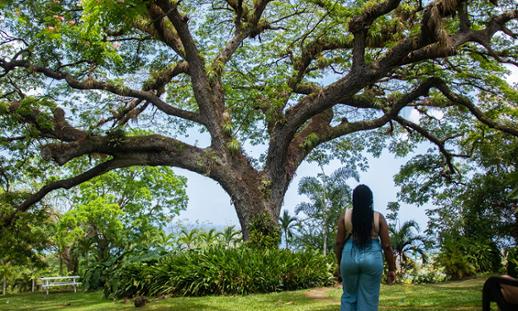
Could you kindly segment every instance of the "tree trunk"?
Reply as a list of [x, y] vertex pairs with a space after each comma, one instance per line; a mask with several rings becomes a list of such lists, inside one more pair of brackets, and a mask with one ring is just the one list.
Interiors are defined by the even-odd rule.
[[59, 271], [60, 275], [63, 275], [63, 259], [62, 254], [60, 254], [58, 255], [59, 259]]
[[326, 228], [324, 227], [323, 233], [324, 231], [323, 242], [323, 255], [326, 256], [327, 254], [327, 237], [328, 239]]
[[229, 195], [235, 208], [240, 224], [244, 240], [248, 240], [250, 235], [250, 227], [252, 222], [256, 216], [266, 214], [270, 216], [273, 226], [280, 231], [278, 221], [284, 197], [289, 181], [275, 182], [276, 178], [272, 178], [266, 171], [258, 171], [252, 167], [248, 160], [240, 155], [236, 155], [232, 158], [227, 160], [225, 164], [214, 169], [209, 176], [219, 182], [224, 189]]
[[4, 276], [3, 280], [2, 291], [2, 295], [6, 295], [7, 283], [6, 277]]
[[249, 188], [237, 193], [231, 193], [231, 195], [241, 227], [244, 240], [248, 240], [250, 233], [251, 225], [255, 217], [259, 215], [267, 214], [271, 217], [272, 225], [277, 228], [279, 227], [277, 220], [278, 220], [281, 206], [282, 206], [282, 201], [272, 202], [269, 198], [265, 198], [261, 192], [253, 188]]
[[73, 250], [71, 247], [65, 247], [62, 253], [62, 258], [61, 256], [62, 261], [66, 267], [67, 271], [68, 272], [77, 275], [78, 269], [78, 259]]

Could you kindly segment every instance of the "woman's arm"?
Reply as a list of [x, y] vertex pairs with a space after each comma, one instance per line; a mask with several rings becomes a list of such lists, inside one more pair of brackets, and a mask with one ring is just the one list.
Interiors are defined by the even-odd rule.
[[387, 264], [389, 269], [388, 276], [388, 283], [390, 284], [394, 282], [395, 278], [395, 274], [396, 268], [395, 261], [390, 239], [389, 232], [389, 227], [384, 217], [380, 212], [379, 225], [380, 230], [379, 234], [381, 241], [381, 243]]
[[335, 247], [335, 253], [338, 265], [338, 271], [339, 269], [342, 255], [342, 251], [345, 243], [345, 238], [346, 233], [345, 230], [344, 215], [342, 214], [339, 218], [337, 224], [337, 233]]

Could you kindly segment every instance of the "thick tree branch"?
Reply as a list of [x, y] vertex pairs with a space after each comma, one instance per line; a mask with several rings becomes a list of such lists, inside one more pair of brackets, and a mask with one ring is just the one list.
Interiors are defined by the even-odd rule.
[[[82, 90], [104, 90], [120, 96], [136, 98], [150, 102], [163, 112], [169, 115], [175, 116], [198, 123], [203, 124], [200, 116], [196, 113], [180, 109], [166, 103], [158, 96], [149, 91], [132, 89], [125, 86], [121, 86], [88, 78], [82, 81], [78, 80], [70, 74], [63, 72], [32, 64], [25, 60], [16, 60], [18, 61], [7, 62], [1, 61], [0, 65], [5, 71], [9, 71], [17, 67], [25, 68], [29, 71], [43, 74], [48, 77], [58, 80], [65, 80], [69, 86], [75, 89]], [[186, 65], [181, 65], [174, 67], [169, 76], [179, 73]], [[163, 80], [158, 79], [154, 86], [160, 85]], [[168, 79], [167, 75], [165, 78]]]
[[88, 170], [83, 173], [73, 177], [53, 182], [44, 186], [37, 192], [31, 195], [20, 204], [17, 208], [17, 212], [23, 212], [25, 211], [34, 204], [42, 199], [49, 193], [54, 190], [61, 189], [69, 189], [84, 182], [117, 168], [128, 167], [139, 163], [134, 160], [130, 159], [114, 159], [104, 162]]
[[11, 142], [24, 140], [28, 137], [24, 136], [15, 136], [13, 137], [0, 137], [0, 143], [5, 142], [9, 143]]
[[[320, 143], [328, 141], [341, 136], [355, 132], [369, 130], [381, 127], [398, 115], [402, 108], [421, 97], [428, 95], [430, 89], [436, 84], [436, 78], [430, 78], [417, 87], [412, 91], [393, 103], [383, 109], [385, 113], [380, 117], [375, 119], [352, 122], [345, 120], [338, 125], [329, 129], [328, 132], [323, 134]], [[353, 103], [356, 101], [352, 100], [350, 101]]]
[[213, 69], [219, 77], [222, 73], [223, 67], [230, 59], [237, 49], [242, 43], [250, 34], [250, 30], [245, 30], [238, 28], [231, 39], [227, 43], [224, 48], [215, 59], [212, 65]]
[[439, 80], [435, 86], [438, 89], [451, 101], [457, 104], [465, 107], [482, 123], [490, 127], [512, 135], [518, 137], [518, 128], [510, 126], [505, 125], [494, 120], [490, 118], [481, 110], [472, 103], [467, 97], [453, 93], [449, 88], [444, 81]]
[[150, 135], [148, 136], [124, 137], [111, 137], [89, 136], [80, 141], [63, 144], [50, 144], [43, 147], [42, 152], [45, 157], [54, 159], [57, 163], [62, 165], [74, 158], [87, 154], [110, 154], [114, 159], [105, 162], [77, 176], [51, 183], [45, 186], [22, 203], [19, 208], [21, 212], [40, 200], [51, 191], [58, 189], [67, 189], [114, 169], [138, 165], [149, 165], [153, 166], [164, 165], [184, 168], [202, 174], [208, 175], [216, 179], [221, 177], [223, 165], [216, 160], [210, 157], [211, 150], [198, 148], [174, 139], [158, 135]]
[[169, 66], [165, 68], [161, 71], [155, 74], [156, 78], [150, 80], [144, 83], [143, 91], [156, 90], [160, 96], [164, 92], [163, 88], [175, 77], [181, 74], [187, 74], [189, 70], [188, 63], [183, 61], [173, 66]]
[[349, 29], [354, 36], [353, 45], [353, 58], [352, 71], [362, 70], [365, 62], [365, 51], [367, 40], [367, 34], [370, 27], [377, 18], [388, 13], [399, 6], [400, 0], [388, 0], [366, 9], [362, 14], [356, 17], [352, 18], [349, 24]]
[[[303, 81], [310, 65], [323, 52], [341, 50], [348, 50], [353, 48], [353, 40], [337, 40], [334, 38], [330, 38], [318, 37], [318, 38], [302, 47], [302, 51], [300, 57], [292, 57], [292, 60], [295, 71], [292, 77], [289, 79], [288, 84], [294, 93], [307, 95], [319, 92], [323, 89], [315, 84], [310, 84]], [[391, 29], [387, 29], [380, 36], [376, 37], [366, 36], [366, 47], [371, 48], [384, 48], [387, 41], [389, 41], [397, 31], [395, 28]]]
[[[43, 113], [35, 108], [29, 111], [23, 110], [19, 115], [23, 123], [29, 124], [34, 127], [39, 131], [42, 138], [50, 138], [68, 142], [80, 140], [87, 136], [86, 132], [73, 127], [65, 120], [64, 111], [60, 108], [55, 108], [53, 112], [53, 117], [47, 117], [53, 124], [50, 126], [40, 124], [40, 121], [46, 118], [42, 118]], [[19, 113], [18, 109], [22, 103], [14, 101], [9, 104], [7, 111], [8, 114]], [[27, 137], [16, 137], [16, 140]]]
[[123, 138], [90, 136], [81, 141], [64, 144], [50, 144], [44, 147], [42, 151], [46, 157], [50, 157], [61, 165], [76, 157], [87, 154], [107, 154], [114, 156], [112, 160], [103, 163], [75, 177], [51, 183], [45, 186], [23, 203], [19, 208], [26, 209], [31, 205], [40, 200], [51, 191], [62, 188], [67, 189], [113, 169], [138, 165], [149, 165], [154, 166], [163, 165], [179, 167], [216, 178], [220, 177], [222, 165], [218, 160], [210, 157], [211, 150], [198, 148], [174, 139], [158, 135], [148, 135], [150, 136], [121, 137]]
[[[447, 56], [452, 54], [461, 45], [469, 41], [481, 42], [490, 40], [493, 35], [499, 30], [504, 28], [505, 23], [518, 16], [518, 10], [504, 13], [491, 19], [486, 29], [477, 31], [463, 32], [456, 34], [453, 38], [446, 40], [453, 45], [444, 45], [440, 42], [426, 46], [422, 48], [420, 47], [429, 43], [429, 38], [422, 38], [426, 32], [424, 29], [419, 38], [411, 38], [404, 40], [390, 51], [377, 63], [372, 66], [372, 70], [365, 69], [353, 75], [350, 73], [334, 83], [323, 89], [317, 94], [311, 94], [303, 98], [298, 104], [291, 108], [286, 113], [286, 118], [288, 121], [287, 128], [298, 128], [313, 116], [327, 109], [338, 103], [342, 99], [351, 97], [362, 88], [372, 83], [392, 70], [397, 66], [416, 62], [428, 59]], [[445, 15], [452, 14], [449, 10], [441, 10], [438, 11]], [[286, 131], [284, 135], [293, 135], [294, 131]]]
[[[268, 3], [273, 0], [262, 0], [255, 3], [253, 12], [249, 17], [243, 15], [243, 5], [242, 1], [226, 1], [233, 9], [236, 13], [235, 23], [236, 27], [235, 31], [231, 39], [226, 43], [224, 48], [220, 51], [218, 55], [214, 60], [212, 67], [217, 76], [221, 76], [223, 70], [223, 66], [229, 61], [237, 49], [247, 37], [255, 37], [270, 26], [266, 23], [260, 23], [262, 15]], [[242, 17], [246, 19], [246, 26], [241, 22]]]
[[383, 71], [389, 70], [391, 67], [415, 63], [424, 60], [450, 56], [455, 54], [460, 46], [468, 42], [476, 42], [487, 48], [490, 44], [492, 37], [499, 31], [505, 31], [505, 24], [511, 20], [518, 18], [518, 10], [503, 13], [490, 19], [485, 29], [478, 30], [461, 31], [453, 35], [443, 38], [443, 41], [431, 42], [430, 41], [424, 28], [419, 37], [409, 38], [403, 41], [391, 50], [377, 63], [376, 67]]
[[186, 59], [189, 64], [189, 70], [193, 78], [195, 83], [203, 83], [207, 88], [206, 93], [208, 91], [209, 87], [208, 79], [205, 72], [204, 64], [194, 40], [188, 27], [188, 17], [179, 13], [176, 3], [172, 3], [168, 0], [156, 0], [158, 5], [171, 22], [176, 30], [185, 50]]
[[[176, 139], [160, 135], [133, 136], [127, 137], [109, 133], [107, 136], [94, 136], [92, 135], [84, 137], [80, 140], [63, 143], [48, 144], [42, 147], [42, 153], [44, 158], [53, 160], [58, 164], [62, 165], [77, 157], [88, 154], [104, 154], [111, 155], [115, 157], [129, 153], [158, 153], [162, 152], [173, 153], [179, 153], [176, 155], [190, 155], [186, 151], [190, 152], [193, 155], [201, 153], [203, 150], [182, 142]], [[199, 168], [192, 171], [199, 171]]]
[[149, 22], [143, 22], [139, 20], [136, 23], [136, 27], [141, 30], [155, 37], [163, 42], [168, 46], [174, 50], [177, 54], [184, 58], [185, 58], [185, 51], [182, 43], [176, 31], [172, 25], [166, 21], [164, 12], [156, 5], [150, 2], [148, 5], [148, 11], [151, 21]]
[[222, 94], [214, 94], [205, 67], [204, 62], [199, 52], [188, 26], [188, 17], [181, 14], [178, 10], [177, 3], [172, 3], [168, 0], [156, 0], [157, 4], [164, 12], [173, 25], [176, 30], [185, 50], [186, 59], [188, 63], [189, 71], [192, 81], [192, 85], [195, 98], [200, 110], [200, 115], [208, 129], [212, 138], [212, 144], [219, 150], [223, 150], [225, 145], [225, 136], [222, 129], [223, 125], [224, 103], [224, 99]]
[[375, 119], [352, 122], [345, 119], [338, 125], [331, 127], [329, 123], [323, 124], [319, 127], [319, 130], [314, 132], [317, 135], [318, 139], [311, 144], [310, 148], [306, 148], [305, 152], [298, 150], [297, 152], [302, 153], [306, 155], [317, 146], [321, 144], [341, 136], [355, 132], [369, 130], [381, 127], [398, 115], [402, 108], [421, 97], [428, 95], [430, 89], [435, 85], [437, 81], [434, 77], [425, 81], [410, 92], [389, 105], [384, 107], [374, 105], [364, 98], [359, 95], [349, 99], [343, 99], [343, 104], [353, 107], [364, 109], [378, 109], [383, 111], [383, 115]]

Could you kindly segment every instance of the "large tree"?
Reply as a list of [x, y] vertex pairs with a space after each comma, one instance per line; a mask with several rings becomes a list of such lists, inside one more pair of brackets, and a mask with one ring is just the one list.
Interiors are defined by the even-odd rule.
[[[395, 152], [407, 152], [421, 139], [430, 140], [441, 154], [446, 174], [454, 170], [449, 142], [459, 138], [466, 127], [479, 122], [516, 136], [516, 92], [500, 78], [506, 71], [502, 63], [516, 64], [516, 21], [518, 14], [513, 0], [486, 1], [437, 0], [433, 1], [351, 1], [305, 0], [293, 1], [249, 0], [52, 0], [3, 0], [1, 4], [0, 31], [0, 93], [2, 178], [7, 183], [27, 170], [43, 186], [17, 208], [22, 212], [56, 189], [69, 188], [116, 168], [141, 165], [182, 167], [218, 181], [231, 196], [246, 239], [255, 215], [270, 215], [273, 223], [278, 218], [285, 193], [299, 165], [317, 148], [323, 148], [346, 161], [353, 159], [367, 145], [371, 151], [379, 152], [385, 137], [393, 137]], [[489, 92], [503, 98], [512, 98], [510, 105], [485, 106], [474, 98], [479, 92]], [[91, 168], [73, 177], [66, 168], [68, 162], [88, 156], [94, 157]], [[187, 128], [197, 127], [210, 137], [210, 144], [202, 146], [185, 142]], [[254, 160], [243, 149], [251, 144], [265, 145], [267, 150]], [[60, 171], [61, 179], [46, 178], [37, 172], [49, 172], [57, 166], [66, 167]], [[422, 120], [410, 117], [406, 107], [412, 107]], [[436, 123], [434, 109], [442, 111], [444, 118]]]

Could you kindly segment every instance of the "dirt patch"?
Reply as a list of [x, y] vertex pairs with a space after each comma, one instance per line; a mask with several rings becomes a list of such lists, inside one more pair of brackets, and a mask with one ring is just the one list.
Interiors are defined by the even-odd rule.
[[334, 300], [334, 299], [330, 297], [329, 293], [334, 289], [332, 288], [314, 288], [304, 293], [304, 296], [312, 299], [325, 300]]

